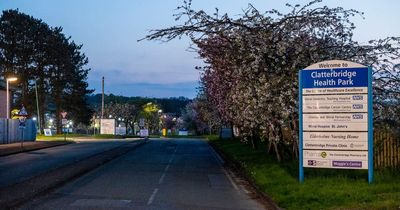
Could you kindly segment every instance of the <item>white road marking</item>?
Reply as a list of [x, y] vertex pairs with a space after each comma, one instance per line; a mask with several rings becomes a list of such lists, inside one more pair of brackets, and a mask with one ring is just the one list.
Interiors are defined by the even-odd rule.
[[154, 200], [155, 197], [159, 189], [157, 188], [156, 188], [151, 195], [147, 203], [147, 205], [151, 205]]
[[214, 148], [209, 145], [208, 145], [211, 152], [213, 156], [221, 166], [224, 164], [224, 161], [220, 156], [214, 149]]
[[235, 189], [236, 190], [240, 193], [239, 189], [235, 182], [233, 180], [230, 174], [224, 169], [223, 170], [223, 171], [226, 176], [227, 177], [231, 184]]
[[160, 178], [158, 183], [161, 184], [163, 183], [166, 173], [165, 171]]
[[167, 171], [168, 171], [173, 160], [176, 152], [177, 151], [177, 147], [176, 147], [173, 154], [172, 155], [168, 162], [168, 165], [165, 167], [164, 172], [161, 176], [159, 180], [159, 184], [162, 184], [166, 175]]
[[212, 155], [217, 161], [225, 175], [228, 179], [233, 187], [238, 191], [239, 194], [240, 192], [239, 188], [233, 180], [231, 176], [225, 169], [223, 166], [224, 162], [223, 160], [213, 148], [209, 145], [208, 145]]

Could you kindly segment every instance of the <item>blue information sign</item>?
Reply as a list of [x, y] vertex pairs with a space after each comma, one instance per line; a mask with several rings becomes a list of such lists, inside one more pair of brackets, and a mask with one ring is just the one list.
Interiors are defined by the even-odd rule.
[[368, 181], [371, 183], [373, 179], [373, 132], [372, 93], [372, 69], [362, 65], [348, 61], [332, 60], [314, 64], [304, 69], [299, 72], [299, 170], [299, 178], [300, 182], [304, 182], [304, 167], [315, 168], [356, 169], [368, 169]]
[[302, 88], [319, 88], [342, 87], [368, 87], [368, 68], [344, 68], [342, 69], [319, 69], [304, 71], [302, 73]]

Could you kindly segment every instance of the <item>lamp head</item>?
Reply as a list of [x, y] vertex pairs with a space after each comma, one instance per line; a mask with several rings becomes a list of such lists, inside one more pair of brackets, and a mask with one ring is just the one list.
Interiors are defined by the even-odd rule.
[[15, 77], [12, 77], [5, 79], [10, 82], [16, 81], [19, 79]]

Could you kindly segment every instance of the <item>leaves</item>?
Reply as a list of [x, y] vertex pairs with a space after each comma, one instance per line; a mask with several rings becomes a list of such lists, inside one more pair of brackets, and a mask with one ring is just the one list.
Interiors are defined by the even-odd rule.
[[[78, 45], [63, 33], [61, 27], [51, 27], [42, 21], [33, 17], [20, 12], [17, 10], [4, 10], [0, 18], [0, 75], [4, 77], [11, 74], [18, 76], [19, 94], [18, 103], [24, 104], [30, 113], [37, 111], [36, 107], [32, 101], [35, 101], [35, 93], [34, 84], [37, 84], [38, 95], [41, 124], [43, 129], [44, 112], [53, 113], [56, 117], [58, 132], [61, 128], [61, 121], [59, 113], [63, 110], [68, 111], [76, 124], [80, 122], [88, 124], [92, 113], [85, 100], [85, 95], [94, 91], [88, 89], [87, 77], [89, 69], [86, 68], [88, 61], [87, 57], [81, 51], [82, 45]], [[49, 104], [55, 104], [55, 110], [47, 108]]]
[[[399, 62], [400, 41], [398, 37], [390, 37], [380, 40], [371, 41], [368, 45], [362, 45], [352, 39], [355, 27], [350, 18], [354, 16], [364, 14], [355, 10], [338, 7], [332, 8], [325, 6], [320, 6], [322, 0], [315, 0], [303, 6], [297, 5], [286, 5], [293, 10], [285, 14], [275, 9], [262, 13], [251, 5], [236, 19], [226, 16], [211, 16], [201, 10], [197, 11], [191, 9], [187, 4], [181, 7], [178, 16], [188, 18], [183, 24], [164, 29], [155, 30], [144, 39], [151, 40], [163, 40], [167, 41], [183, 35], [188, 35], [197, 47], [199, 55], [207, 65], [203, 69], [201, 82], [205, 97], [216, 110], [226, 124], [232, 124], [240, 129], [240, 135], [244, 141], [257, 139], [261, 137], [270, 141], [273, 145], [278, 159], [283, 150], [282, 145], [293, 145], [294, 149], [298, 143], [297, 138], [283, 138], [283, 130], [288, 128], [295, 137], [297, 128], [298, 114], [298, 84], [297, 77], [298, 71], [311, 64], [326, 60], [343, 59], [365, 64], [374, 68], [375, 101], [379, 104], [379, 109], [398, 110], [400, 87], [400, 69], [394, 68], [395, 62]], [[390, 116], [382, 112], [378, 115], [383, 119]]]

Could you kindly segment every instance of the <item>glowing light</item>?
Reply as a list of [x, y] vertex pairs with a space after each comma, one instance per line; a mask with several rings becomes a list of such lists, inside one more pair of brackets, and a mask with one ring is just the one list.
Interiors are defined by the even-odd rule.
[[7, 81], [11, 82], [16, 81], [19, 79], [15, 77], [9, 77], [11, 78], [7, 78]]

